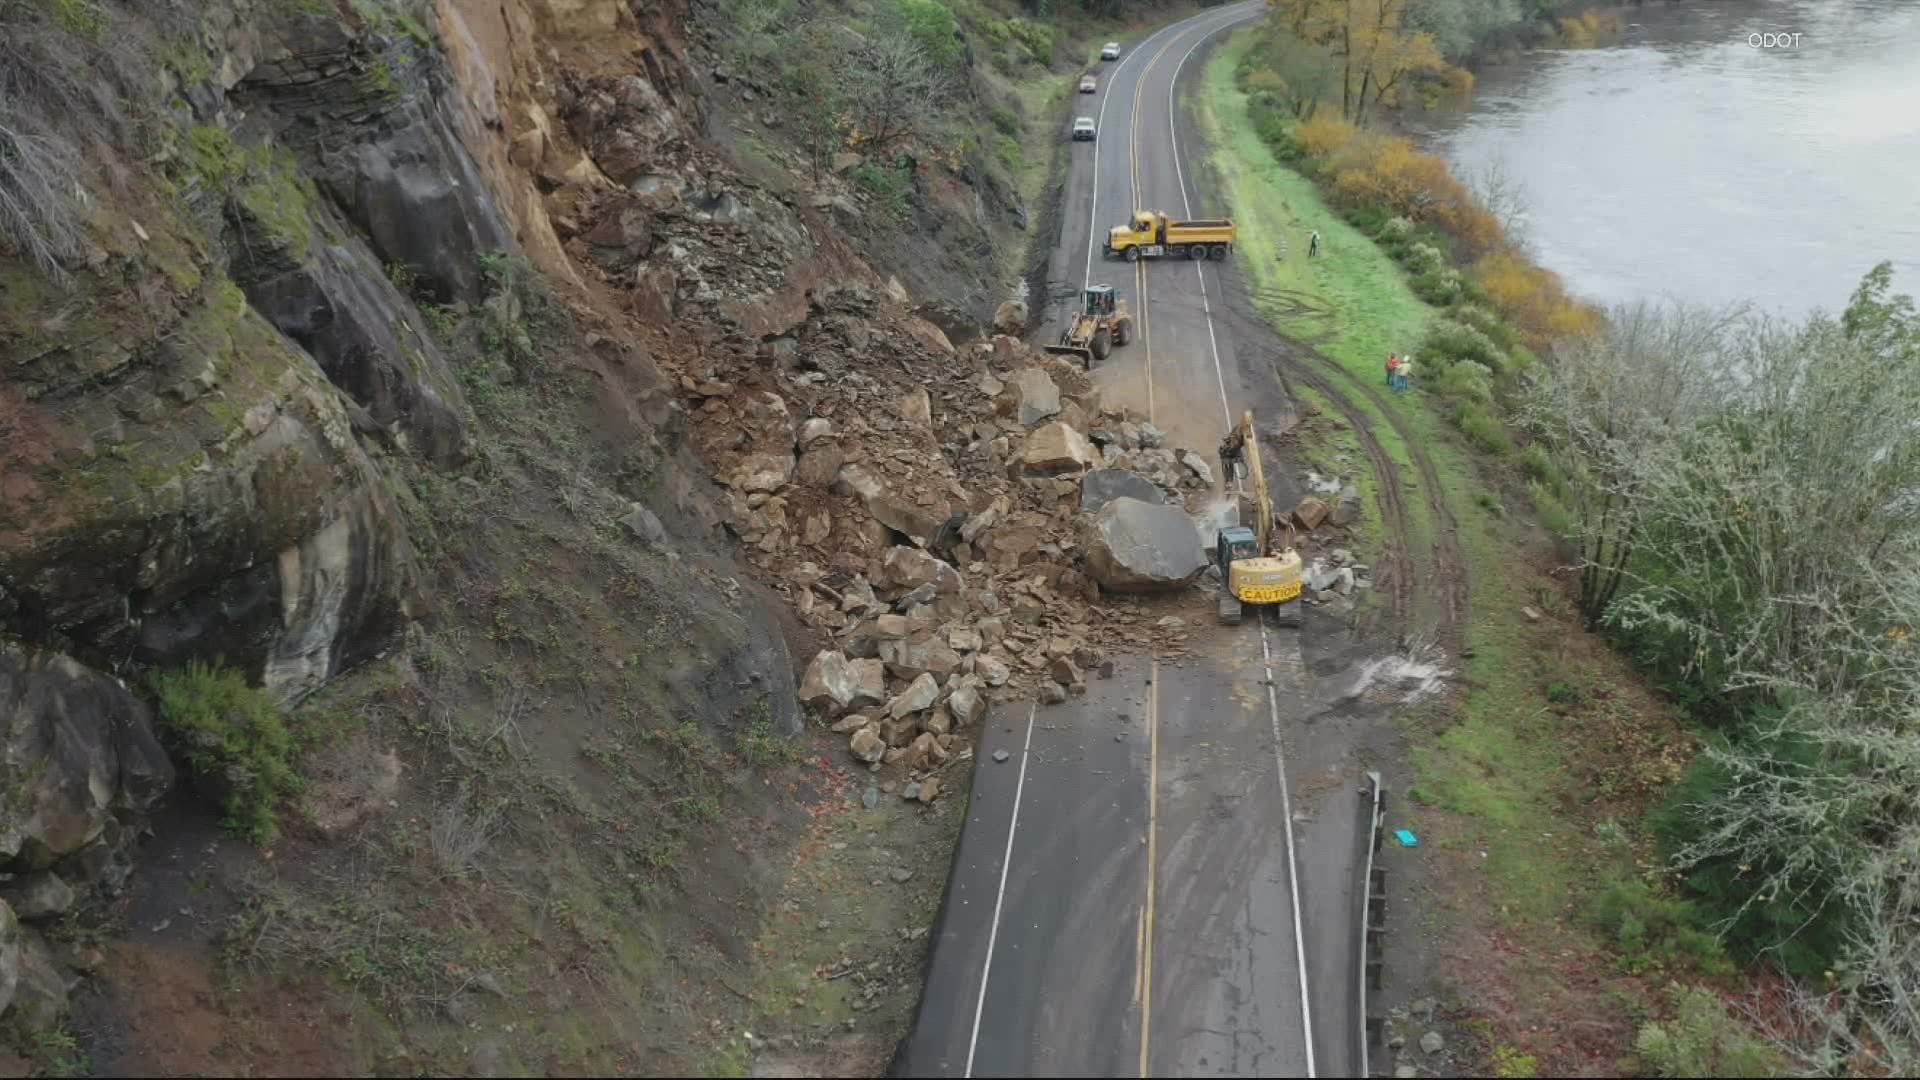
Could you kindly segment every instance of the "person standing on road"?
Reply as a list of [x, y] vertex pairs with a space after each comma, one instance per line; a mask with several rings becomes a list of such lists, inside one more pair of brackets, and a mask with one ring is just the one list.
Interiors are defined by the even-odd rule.
[[1409, 356], [1401, 358], [1396, 370], [1397, 388], [1398, 392], [1405, 393], [1410, 389], [1410, 379], [1413, 369], [1413, 359]]

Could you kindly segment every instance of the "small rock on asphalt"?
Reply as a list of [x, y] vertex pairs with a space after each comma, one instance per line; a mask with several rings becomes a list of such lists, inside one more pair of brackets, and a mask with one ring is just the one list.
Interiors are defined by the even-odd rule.
[[1009, 759], [1010, 755], [1008, 751], [1002, 749], [994, 751], [993, 760], [998, 763], [1003, 763]]

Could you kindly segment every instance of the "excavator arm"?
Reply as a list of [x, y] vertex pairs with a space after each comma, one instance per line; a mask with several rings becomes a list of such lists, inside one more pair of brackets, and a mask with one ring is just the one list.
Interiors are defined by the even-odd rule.
[[1256, 521], [1254, 525], [1260, 551], [1263, 556], [1270, 552], [1273, 514], [1264, 478], [1258, 442], [1255, 436], [1252, 414], [1249, 410], [1244, 412], [1236, 427], [1248, 467], [1248, 477], [1256, 510]]

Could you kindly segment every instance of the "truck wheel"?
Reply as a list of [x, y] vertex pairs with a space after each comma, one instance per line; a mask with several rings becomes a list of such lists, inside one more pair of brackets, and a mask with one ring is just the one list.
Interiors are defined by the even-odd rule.
[[1131, 263], [1136, 262], [1140, 259], [1140, 252], [1137, 245], [1128, 247], [1125, 251], [1125, 260]]
[[1113, 335], [1113, 344], [1117, 346], [1124, 346], [1131, 340], [1131, 321], [1119, 321], [1114, 324]]
[[1103, 328], [1096, 331], [1091, 340], [1091, 352], [1096, 360], [1104, 361], [1108, 356], [1111, 350], [1111, 338], [1108, 330]]
[[1227, 258], [1229, 251], [1228, 245], [1222, 244], [1215, 244], [1210, 248], [1208, 253], [1210, 258], [1216, 261], [1221, 261]]
[[1195, 261], [1199, 261], [1206, 258], [1206, 245], [1196, 244], [1189, 247], [1186, 253], [1189, 259]]

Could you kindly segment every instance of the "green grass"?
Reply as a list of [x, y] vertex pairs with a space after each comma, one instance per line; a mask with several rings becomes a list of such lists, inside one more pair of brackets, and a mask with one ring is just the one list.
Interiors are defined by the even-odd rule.
[[[1237, 260], [1248, 275], [1254, 303], [1266, 320], [1284, 335], [1313, 344], [1339, 366], [1330, 372], [1354, 408], [1370, 420], [1374, 436], [1403, 480], [1418, 478], [1412, 455], [1384, 412], [1358, 389], [1383, 383], [1383, 361], [1388, 351], [1407, 351], [1420, 341], [1434, 312], [1411, 292], [1393, 260], [1325, 204], [1310, 180], [1276, 162], [1247, 119], [1246, 97], [1234, 84], [1233, 73], [1249, 41], [1237, 35], [1215, 54], [1204, 70], [1197, 116], [1213, 151], [1210, 159], [1238, 227]], [[1442, 448], [1443, 426], [1416, 394], [1386, 402], [1412, 435], [1426, 447], [1443, 476], [1460, 468]], [[1434, 526], [1417, 491], [1409, 491], [1402, 505], [1410, 542], [1418, 551], [1427, 548]], [[1309, 234], [1317, 229], [1322, 237], [1322, 255], [1312, 260], [1306, 254]], [[1369, 514], [1367, 530], [1376, 554], [1383, 539], [1377, 522]], [[1371, 507], [1374, 483], [1370, 477], [1361, 494]]]

